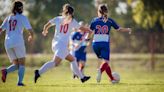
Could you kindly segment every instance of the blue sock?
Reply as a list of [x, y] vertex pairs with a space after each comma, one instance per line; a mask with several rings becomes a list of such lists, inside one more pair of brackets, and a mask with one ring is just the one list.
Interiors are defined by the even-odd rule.
[[19, 65], [18, 74], [19, 78], [18, 79], [18, 83], [22, 83], [24, 77], [25, 67], [26, 66]]
[[13, 72], [14, 71], [18, 69], [18, 66], [14, 64], [10, 65], [7, 69], [7, 73]]

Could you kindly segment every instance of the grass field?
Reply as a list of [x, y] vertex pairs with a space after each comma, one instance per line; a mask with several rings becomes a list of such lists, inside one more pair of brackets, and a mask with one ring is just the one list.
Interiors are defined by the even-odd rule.
[[[113, 85], [111, 83], [108, 79], [106, 74], [104, 72], [101, 83], [96, 83], [96, 67], [97, 63], [95, 58], [90, 58], [87, 63], [87, 65], [85, 71], [86, 75], [91, 75], [92, 78], [90, 80], [83, 84], [80, 81], [76, 79], [72, 79], [72, 75], [68, 62], [63, 61], [61, 65], [58, 67], [51, 70], [47, 72], [43, 75], [41, 77], [35, 85], [33, 82], [33, 76], [34, 76], [33, 72], [38, 66], [37, 67], [33, 67], [27, 66], [26, 71], [24, 82], [27, 85], [24, 87], [18, 87], [16, 86], [17, 80], [17, 71], [8, 75], [7, 82], [5, 83], [0, 82], [0, 92], [163, 92], [164, 90], [164, 72], [163, 70], [159, 70], [152, 72], [148, 70], [144, 70], [146, 69], [141, 65], [146, 61], [140, 61], [138, 65], [138, 63], [133, 63], [122, 61], [121, 61], [114, 63], [114, 61], [112, 61], [112, 67], [113, 71], [118, 71], [121, 77], [121, 80], [119, 84]], [[156, 66], [163, 66], [163, 62], [161, 62], [161, 63]], [[35, 61], [35, 58], [34, 60], [35, 62], [39, 62], [40, 61]], [[125, 65], [123, 67], [122, 63], [123, 64]], [[131, 61], [131, 62], [135, 62], [133, 61]], [[164, 68], [159, 68], [162, 69]]]

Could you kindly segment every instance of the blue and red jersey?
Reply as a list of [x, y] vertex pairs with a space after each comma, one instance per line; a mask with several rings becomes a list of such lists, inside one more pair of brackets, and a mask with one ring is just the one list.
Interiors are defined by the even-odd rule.
[[93, 19], [91, 23], [90, 28], [93, 32], [94, 31], [93, 43], [94, 42], [109, 42], [110, 40], [110, 32], [112, 26], [114, 29], [119, 29], [119, 27], [115, 21], [113, 19], [109, 18], [108, 19], [105, 23], [103, 20], [104, 20], [103, 17], [97, 17]]

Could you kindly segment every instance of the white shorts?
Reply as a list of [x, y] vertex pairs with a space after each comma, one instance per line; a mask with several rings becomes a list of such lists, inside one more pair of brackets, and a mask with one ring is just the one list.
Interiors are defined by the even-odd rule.
[[10, 48], [6, 48], [6, 51], [8, 56], [10, 60], [10, 62], [11, 62], [16, 59], [25, 57], [26, 55], [26, 53], [25, 46], [16, 46], [18, 47]]
[[54, 53], [54, 55], [53, 59], [55, 59], [56, 55], [57, 56], [62, 59], [65, 59], [69, 54], [68, 46], [63, 44], [57, 43], [52, 45], [52, 49]]

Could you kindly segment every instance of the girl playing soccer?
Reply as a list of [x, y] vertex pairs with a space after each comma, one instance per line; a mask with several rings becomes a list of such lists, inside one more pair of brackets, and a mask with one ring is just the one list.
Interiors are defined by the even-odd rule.
[[25, 58], [26, 54], [24, 41], [23, 34], [23, 28], [26, 28], [28, 30], [29, 34], [28, 41], [32, 41], [33, 37], [33, 33], [32, 28], [27, 17], [23, 15], [22, 16], [23, 8], [23, 3], [19, 1], [15, 1], [17, 2], [14, 2], [12, 10], [12, 14], [7, 17], [6, 18], [3, 22], [1, 26], [0, 27], [0, 32], [4, 31], [5, 29], [6, 33], [5, 42], [5, 47], [6, 51], [11, 63], [13, 64], [8, 67], [9, 68], [3, 69], [2, 70], [2, 81], [5, 82], [6, 80], [7, 75], [12, 72], [16, 70], [18, 70], [18, 81], [17, 85], [20, 86], [24, 86], [24, 84], [22, 83], [24, 75], [25, 69], [25, 65], [24, 67], [25, 62]]
[[110, 33], [111, 27], [112, 27], [118, 31], [125, 32], [129, 32], [129, 33], [131, 32], [130, 28], [123, 28], [118, 26], [115, 21], [107, 16], [108, 12], [107, 6], [104, 4], [100, 4], [102, 5], [99, 5], [97, 13], [98, 13], [98, 17], [94, 18], [91, 23], [90, 28], [90, 29], [94, 31], [94, 33], [92, 45], [94, 51], [97, 56], [101, 61], [101, 63], [99, 69], [98, 68], [97, 82], [100, 82], [101, 80], [101, 76], [104, 71], [106, 72], [110, 79], [112, 83], [116, 83], [116, 82], [112, 75], [111, 69], [108, 63], [109, 63], [110, 57], [110, 44], [109, 46], [110, 40]]
[[[76, 31], [72, 33], [70, 43], [71, 50], [71, 54], [75, 57], [76, 57], [76, 58], [80, 72], [81, 70], [83, 74], [85, 72], [83, 71], [85, 66], [86, 61], [86, 57], [87, 51], [86, 53], [86, 48], [89, 44], [88, 40], [87, 42], [88, 33], [84, 32], [78, 32], [81, 30], [77, 31]], [[84, 22], [83, 23], [82, 21], [78, 23], [82, 26], [84, 26]], [[78, 76], [74, 74], [73, 77], [74, 78], [75, 78]]]
[[84, 76], [80, 70], [79, 72], [78, 66], [76, 60], [69, 52], [68, 48], [69, 38], [71, 31], [71, 30], [76, 29], [84, 30], [90, 32], [90, 33], [92, 32], [88, 29], [90, 28], [80, 27], [80, 26], [76, 20], [75, 20], [73, 16], [74, 10], [69, 4], [65, 4], [63, 7], [62, 16], [59, 16], [52, 19], [47, 23], [44, 26], [42, 34], [45, 36], [47, 35], [48, 31], [48, 30], [51, 26], [55, 26], [55, 28], [56, 28], [54, 37], [52, 41], [52, 49], [54, 53], [54, 58], [50, 61], [44, 64], [39, 70], [35, 70], [35, 74], [34, 81], [36, 83], [38, 78], [44, 73], [48, 70], [59, 65], [60, 62], [64, 59], [68, 60], [70, 62], [72, 71], [80, 78], [82, 83], [86, 81], [91, 77], [87, 76]]

